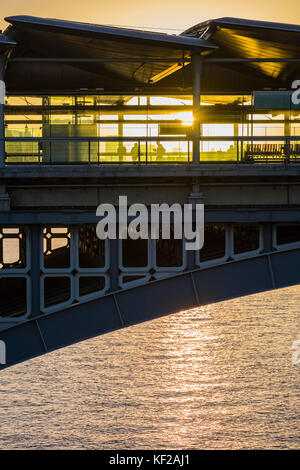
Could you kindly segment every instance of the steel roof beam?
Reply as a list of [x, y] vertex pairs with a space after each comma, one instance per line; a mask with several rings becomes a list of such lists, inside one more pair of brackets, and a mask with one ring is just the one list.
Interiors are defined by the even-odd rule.
[[271, 62], [274, 63], [280, 63], [278, 62], [287, 63], [300, 63], [300, 58], [239, 58], [233, 57], [235, 58], [210, 58], [204, 59], [205, 62], [214, 63], [249, 63], [253, 62], [260, 63], [258, 62], [265, 63]]
[[154, 58], [138, 57], [136, 58], [11, 58], [8, 62], [39, 62], [62, 63], [60, 62], [73, 63], [75, 62], [80, 63], [104, 63], [108, 62], [115, 63], [137, 63], [141, 62], [150, 63], [179, 63], [180, 65], [191, 62], [191, 58], [176, 58], [170, 59], [158, 58]]

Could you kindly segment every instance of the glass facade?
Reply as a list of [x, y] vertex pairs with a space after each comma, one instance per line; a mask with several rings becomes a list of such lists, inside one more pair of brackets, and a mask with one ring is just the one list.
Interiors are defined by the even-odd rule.
[[[90, 96], [77, 96], [7, 97], [5, 113], [6, 147], [6, 164], [25, 163], [60, 164], [71, 163], [123, 163], [127, 164], [150, 163], [192, 163], [193, 115], [192, 95], [160, 96], [112, 95]], [[200, 162], [233, 162], [237, 161], [252, 162], [279, 161], [288, 156], [295, 159], [300, 156], [300, 140], [292, 139], [300, 134], [300, 111], [290, 109], [271, 109], [257, 108], [252, 95], [202, 95], [201, 100], [201, 117]]]

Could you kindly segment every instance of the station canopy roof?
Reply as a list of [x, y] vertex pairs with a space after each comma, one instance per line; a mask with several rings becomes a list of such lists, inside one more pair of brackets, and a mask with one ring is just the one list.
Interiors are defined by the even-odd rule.
[[[0, 49], [5, 42], [12, 49], [6, 73], [6, 81], [8, 92], [35, 92], [101, 90], [108, 91], [137, 90], [146, 90], [151, 88], [182, 89], [183, 83], [187, 90], [191, 85], [191, 65], [182, 66], [181, 58], [189, 59], [193, 53], [200, 53], [209, 59], [236, 58], [261, 58], [291, 59], [300, 57], [300, 26], [232, 18], [221, 18], [200, 23], [177, 35], [107, 26], [27, 16], [14, 16], [5, 18], [10, 24], [0, 39]], [[205, 91], [249, 91], [266, 87], [278, 88], [290, 86], [290, 81], [299, 78], [300, 63], [270, 62], [243, 63], [225, 62], [207, 62], [203, 68], [203, 79], [202, 86]], [[96, 60], [111, 59], [106, 62]], [[43, 63], [36, 59], [44, 59]]]
[[3, 34], [0, 34], [0, 53], [3, 54], [7, 53], [12, 47], [16, 46], [16, 42], [11, 39]]
[[[57, 74], [63, 75], [62, 84], [64, 89], [66, 84], [71, 88], [75, 88], [81, 81], [81, 88], [92, 82], [96, 88], [122, 81], [122, 85], [139, 85], [158, 81], [162, 77], [175, 70], [178, 65], [164, 62], [164, 60], [187, 58], [194, 52], [206, 54], [217, 47], [208, 41], [197, 38], [106, 26], [25, 16], [13, 16], [5, 19], [12, 25], [4, 33], [9, 37], [15, 40], [18, 44], [10, 57], [15, 58], [71, 58], [94, 59], [100, 58], [117, 59], [130, 59], [131, 62], [59, 62], [55, 63], [45, 62], [41, 68], [41, 63], [33, 62], [12, 62], [13, 68], [23, 72], [23, 80], [31, 75], [35, 81], [43, 82], [48, 72], [54, 84], [58, 79]], [[146, 62], [150, 58], [161, 59], [163, 62]], [[132, 62], [136, 58], [140, 58], [146, 61]]]
[[[189, 37], [196, 37], [208, 40], [219, 46], [213, 57], [260, 58], [292, 59], [300, 57], [300, 26], [297, 25], [224, 17], [200, 23], [187, 30], [182, 34]], [[265, 76], [277, 79], [287, 79], [295, 69], [295, 63], [286, 63], [282, 62], [270, 63], [259, 62], [261, 63], [247, 63], [246, 67], [252, 69], [256, 70]], [[299, 64], [296, 67], [299, 71]]]

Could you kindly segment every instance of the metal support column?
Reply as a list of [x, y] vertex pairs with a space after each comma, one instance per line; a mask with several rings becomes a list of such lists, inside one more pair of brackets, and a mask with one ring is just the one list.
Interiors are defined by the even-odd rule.
[[290, 137], [291, 135], [291, 112], [289, 111], [285, 111], [284, 114], [284, 133], [285, 137]]
[[[118, 137], [123, 138], [124, 134], [124, 127], [123, 123], [124, 119], [124, 115], [122, 114], [118, 114]], [[121, 140], [118, 144], [118, 160], [119, 162], [123, 162], [124, 160], [124, 145], [122, 141]]]
[[110, 286], [110, 291], [113, 292], [119, 289], [119, 240], [117, 239], [110, 239], [109, 242], [109, 264]]
[[[234, 141], [234, 146], [235, 158], [238, 162], [239, 160], [239, 141]], [[239, 137], [239, 125], [238, 123], [234, 123], [233, 128], [234, 126], [234, 137]]]
[[32, 316], [38, 316], [40, 313], [40, 255], [42, 248], [41, 244], [40, 233], [41, 227], [38, 225], [32, 225], [30, 232], [30, 248], [31, 268], [30, 272], [31, 280], [31, 312]]
[[270, 252], [274, 250], [273, 245], [273, 228], [271, 223], [263, 223], [262, 226], [263, 249], [263, 252], [266, 253]]
[[0, 57], [0, 167], [5, 167], [5, 111], [4, 113], [5, 105], [5, 96], [6, 94], [4, 77], [5, 73], [6, 60], [6, 56], [2, 54]]
[[192, 59], [193, 81], [193, 109], [194, 121], [193, 130], [194, 128], [193, 137], [193, 164], [199, 165], [200, 161], [200, 141], [201, 133], [200, 110], [200, 104], [201, 82], [202, 58], [201, 54], [193, 54]]
[[[285, 137], [290, 137], [291, 135], [291, 123], [290, 119], [291, 119], [290, 111], [286, 111], [285, 113], [284, 111], [284, 133]], [[286, 164], [289, 163], [291, 154], [291, 142], [288, 140], [286, 140], [285, 143], [285, 162]]]
[[[193, 219], [196, 220], [196, 205], [199, 204], [204, 204], [204, 193], [200, 191], [200, 185], [198, 184], [193, 184], [191, 190], [192, 188], [192, 190], [188, 198], [188, 204], [191, 204], [193, 208]], [[187, 260], [187, 269], [190, 270], [196, 269], [197, 265], [197, 251], [193, 250], [189, 250], [186, 252]]]

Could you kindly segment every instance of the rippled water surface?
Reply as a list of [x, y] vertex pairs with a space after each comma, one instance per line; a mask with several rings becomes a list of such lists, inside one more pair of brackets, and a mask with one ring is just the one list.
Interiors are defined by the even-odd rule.
[[10, 368], [0, 373], [0, 449], [30, 448], [39, 449], [165, 449], [205, 449], [300, 448], [300, 394], [299, 389], [300, 365], [292, 365], [292, 342], [300, 338], [300, 286], [269, 293], [260, 294], [183, 312], [84, 342]]

